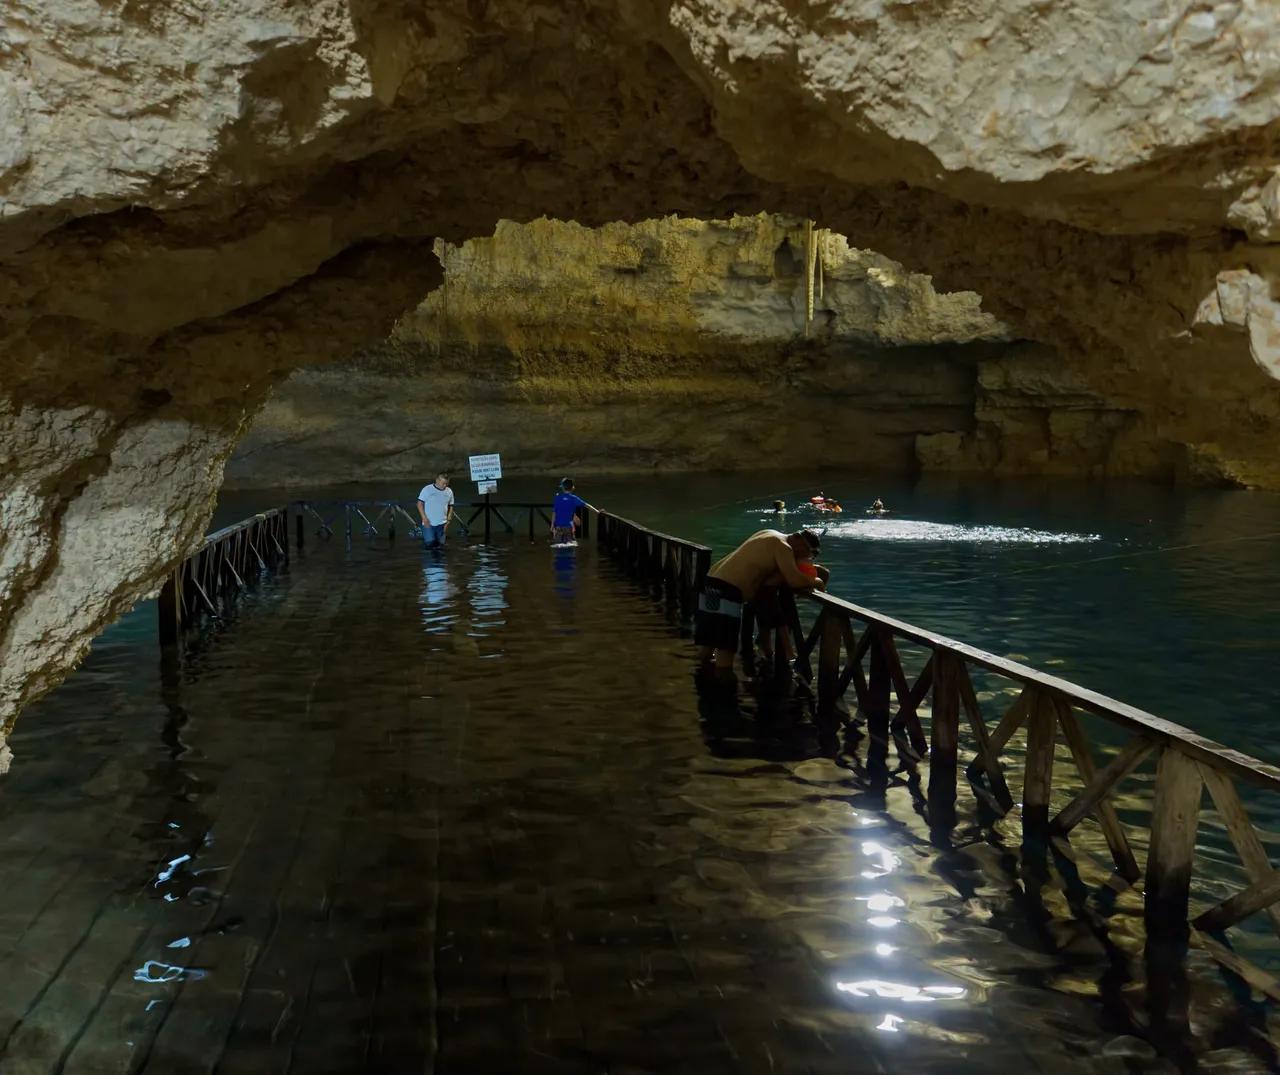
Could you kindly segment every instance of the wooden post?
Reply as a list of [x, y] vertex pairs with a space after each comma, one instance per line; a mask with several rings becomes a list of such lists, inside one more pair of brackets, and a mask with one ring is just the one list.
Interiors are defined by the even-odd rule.
[[484, 541], [486, 544], [490, 542], [491, 534], [491, 494], [486, 493], [484, 503]]
[[873, 738], [887, 743], [890, 736], [890, 709], [891, 675], [887, 660], [876, 634], [881, 629], [873, 624], [869, 629], [872, 633], [869, 647], [870, 657], [870, 667], [867, 691], [867, 702], [866, 711], [868, 732]]
[[[1255, 883], [1268, 880], [1274, 877], [1269, 857], [1229, 775], [1203, 763], [1198, 763], [1199, 770], [1213, 802], [1251, 879]], [[1276, 933], [1280, 936], [1280, 908], [1269, 904], [1266, 909]]]
[[303, 510], [300, 510], [296, 516], [296, 547], [300, 550], [304, 547], [305, 537], [305, 533], [304, 514]]
[[591, 531], [590, 516], [590, 511], [584, 509], [582, 513], [582, 532], [581, 536], [583, 540], [589, 539]]
[[753, 677], [756, 673], [756, 652], [754, 639], [755, 619], [755, 613], [753, 605], [745, 602], [742, 609], [739, 651], [742, 661], [744, 675]]
[[1047, 829], [1054, 760], [1054, 751], [1057, 717], [1052, 698], [1042, 691], [1036, 690], [1030, 705], [1030, 711], [1027, 721], [1027, 747], [1023, 793], [1023, 837], [1040, 835]]
[[830, 607], [824, 606], [820, 615], [821, 625], [819, 648], [818, 686], [819, 708], [825, 713], [831, 712], [839, 698], [840, 658], [843, 637], [839, 615]]
[[710, 550], [704, 549], [697, 552], [694, 583], [695, 587], [709, 572], [711, 565], [711, 554]]
[[[1114, 807], [1105, 796], [1096, 801], [1095, 811], [1098, 822], [1104, 834], [1120, 875], [1131, 884], [1138, 880], [1140, 872]], [[1096, 767], [1084, 729], [1075, 715], [1067, 698], [1057, 698], [1055, 704], [1061, 728], [1086, 789], [1092, 786], [1097, 777]]]
[[158, 616], [159, 638], [162, 646], [174, 645], [178, 642], [181, 631], [181, 609], [178, 596], [179, 568], [168, 576], [161, 589], [158, 604]]
[[957, 782], [960, 693], [960, 657], [939, 647], [934, 653], [933, 666], [931, 737], [928, 800], [931, 809], [940, 815], [929, 819], [932, 825], [944, 824], [943, 814], [949, 815], [953, 823]]
[[1165, 746], [1158, 760], [1146, 876], [1144, 913], [1149, 937], [1181, 939], [1187, 935], [1188, 899], [1202, 793], [1202, 778], [1196, 762], [1170, 746]]
[[349, 550], [351, 546], [352, 527], [351, 518], [351, 509], [349, 504], [344, 506], [345, 528], [345, 536], [346, 546]]
[[[794, 594], [789, 588], [783, 588], [780, 594], [787, 626], [792, 634], [797, 655], [796, 668], [797, 674], [806, 681], [812, 680], [813, 676], [810, 658], [810, 650], [806, 648], [806, 642]], [[845, 631], [850, 630], [848, 621], [843, 621], [840, 626], [842, 639]], [[844, 691], [838, 685], [836, 691], [837, 696], [843, 696]]]
[[528, 514], [529, 516], [529, 523], [528, 528], [529, 534], [529, 538], [531, 542], [535, 540], [535, 520], [537, 513], [537, 509], [532, 506], [530, 506]]

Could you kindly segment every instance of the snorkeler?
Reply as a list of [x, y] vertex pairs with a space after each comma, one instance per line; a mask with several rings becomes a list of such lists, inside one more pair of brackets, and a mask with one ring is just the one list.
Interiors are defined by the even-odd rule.
[[698, 585], [693, 639], [698, 648], [700, 664], [714, 658], [716, 670], [723, 675], [731, 674], [735, 655], [739, 647], [743, 604], [754, 599], [763, 585], [777, 575], [777, 581], [795, 590], [821, 589], [825, 585], [818, 576], [811, 576], [799, 568], [799, 563], [813, 560], [820, 550], [820, 536], [806, 528], [789, 535], [773, 530], [762, 530], [752, 535], [732, 552], [714, 564]]

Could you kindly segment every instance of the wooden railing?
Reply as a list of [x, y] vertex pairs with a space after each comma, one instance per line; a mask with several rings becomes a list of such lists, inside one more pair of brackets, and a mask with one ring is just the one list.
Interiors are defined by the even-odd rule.
[[[397, 523], [404, 522], [409, 536], [420, 536], [421, 522], [412, 512], [415, 501], [361, 501], [298, 501], [294, 503], [298, 511], [296, 540], [299, 547], [305, 544], [305, 516], [314, 520], [317, 536], [330, 537], [335, 533], [334, 526], [341, 518], [345, 538], [349, 545], [356, 528], [367, 537], [377, 537], [384, 533], [391, 539], [395, 538]], [[494, 518], [500, 523], [507, 533], [514, 533], [522, 520], [527, 521], [529, 540], [535, 540], [540, 533], [539, 520], [550, 529], [552, 504], [545, 503], [494, 502], [487, 495], [482, 502], [455, 502], [455, 517], [463, 534], [469, 534], [477, 519], [483, 516], [483, 540], [491, 540]], [[587, 539], [591, 531], [590, 511], [579, 512], [581, 521], [580, 536]]]
[[686, 620], [693, 617], [697, 586], [710, 568], [712, 550], [708, 547], [653, 530], [627, 519], [615, 515], [602, 513], [599, 519], [597, 543], [638, 580], [661, 587]]
[[[1280, 792], [1280, 769], [1210, 740], [1184, 727], [1068, 681], [820, 592], [807, 592], [805, 604], [818, 614], [806, 636], [792, 594], [782, 591], [784, 617], [797, 645], [796, 669], [803, 679], [813, 679], [810, 657], [817, 655], [817, 711], [830, 716], [845, 711], [844, 697], [851, 687], [869, 736], [868, 764], [886, 759], [891, 742], [911, 766], [928, 759], [926, 809], [931, 827], [946, 830], [954, 826], [959, 778], [962, 721], [970, 731], [973, 759], [962, 771], [976, 792], [1000, 814], [1012, 810], [1019, 794], [1025, 848], [1047, 849], [1052, 841], [1066, 838], [1087, 816], [1096, 819], [1121, 881], [1144, 887], [1144, 914], [1149, 938], [1160, 943], [1190, 941], [1252, 985], [1280, 1001], [1280, 982], [1226, 946], [1221, 932], [1263, 911], [1280, 935], [1280, 880], [1236, 787], [1237, 781]], [[636, 577], [678, 591], [683, 612], [693, 614], [697, 583], [709, 570], [712, 550], [616, 516], [601, 516], [598, 542]], [[1190, 902], [1203, 791], [1206, 787], [1251, 884], [1192, 917]], [[1114, 803], [1117, 790], [1150, 758], [1156, 763], [1145, 864], [1140, 865]], [[1097, 716], [1127, 733], [1126, 744], [1104, 764], [1098, 763], [1081, 717]], [[1002, 713], [985, 712], [971, 670], [1004, 680], [1017, 696]], [[1072, 758], [1080, 783], [1058, 780], [1060, 809], [1051, 814], [1056, 745], [1060, 737]], [[1006, 771], [1005, 748], [1022, 727], [1027, 741], [1021, 781]], [[915, 648], [923, 664], [915, 679], [907, 679], [898, 645]], [[751, 663], [752, 621], [749, 603], [743, 621], [743, 655]]]
[[[1015, 803], [1001, 751], [1020, 727], [1026, 728], [1026, 751], [1020, 791], [1024, 839], [1039, 840], [1067, 836], [1088, 815], [1097, 819], [1120, 878], [1132, 884], [1145, 879], [1144, 913], [1149, 938], [1189, 938], [1246, 980], [1280, 999], [1280, 984], [1207, 934], [1218, 933], [1264, 910], [1280, 934], [1280, 871], [1275, 871], [1236, 788], [1236, 780], [1280, 792], [1280, 769], [1198, 735], [1191, 730], [1068, 681], [816, 591], [806, 596], [819, 611], [811, 632], [798, 647], [803, 658], [816, 650], [818, 707], [830, 712], [852, 686], [874, 751], [895, 740], [901, 752], [929, 760], [928, 803], [931, 824], [949, 825], [955, 807], [962, 714], [977, 755], [964, 774], [1004, 812]], [[1203, 790], [1206, 786], [1251, 883], [1246, 889], [1191, 917], [1189, 901]], [[1146, 867], [1140, 867], [1112, 800], [1120, 785], [1153, 754], [1157, 762]], [[1098, 763], [1078, 713], [1090, 713], [1126, 731], [1129, 740], [1105, 766]], [[1084, 788], [1051, 817], [1050, 798], [1055, 776], [1055, 742], [1061, 734]], [[970, 672], [972, 667], [1022, 687], [1003, 714], [983, 712]], [[922, 648], [927, 659], [913, 682], [905, 675], [897, 644]], [[928, 736], [918, 714], [927, 699], [930, 712]]]
[[185, 631], [203, 619], [220, 617], [227, 602], [246, 589], [264, 573], [288, 563], [288, 507], [279, 507], [261, 513], [208, 535], [197, 549], [177, 566], [163, 585], [159, 598], [159, 634], [162, 645], [171, 645], [180, 641]]
[[[548, 529], [552, 526], [552, 505], [545, 503], [493, 502], [487, 494], [483, 501], [455, 505], [456, 510], [475, 509], [464, 524], [464, 532], [468, 532], [477, 519], [483, 515], [483, 534], [485, 542], [490, 540], [493, 517], [497, 517], [508, 533], [515, 533], [517, 525], [524, 517], [527, 521], [529, 539], [534, 540], [538, 536], [540, 519]], [[578, 535], [583, 538], [589, 538], [591, 530], [591, 511], [581, 510], [576, 514], [581, 522]], [[510, 521], [503, 513], [503, 508], [512, 513]]]

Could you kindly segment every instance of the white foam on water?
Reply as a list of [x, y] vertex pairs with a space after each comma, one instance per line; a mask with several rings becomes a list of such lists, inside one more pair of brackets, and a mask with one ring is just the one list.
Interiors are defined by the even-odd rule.
[[[1014, 544], [1069, 544], [1098, 542], [1102, 538], [1097, 534], [1059, 533], [1022, 528], [939, 523], [888, 517], [845, 520], [828, 525], [824, 534], [825, 539], [838, 538], [878, 541]], [[811, 528], [822, 532], [820, 525], [810, 523]]]

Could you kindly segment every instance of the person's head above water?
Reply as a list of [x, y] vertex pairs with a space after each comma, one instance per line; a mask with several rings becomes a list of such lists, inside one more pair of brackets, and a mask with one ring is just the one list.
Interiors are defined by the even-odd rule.
[[572, 478], [566, 477], [560, 481], [559, 487], [562, 492], [572, 492], [576, 486]]
[[787, 540], [798, 560], [810, 560], [817, 556], [821, 548], [821, 541], [819, 535], [810, 529], [803, 529], [788, 535]]
[[785, 512], [785, 505], [784, 501], [780, 500], [775, 500], [773, 506], [774, 512]]

